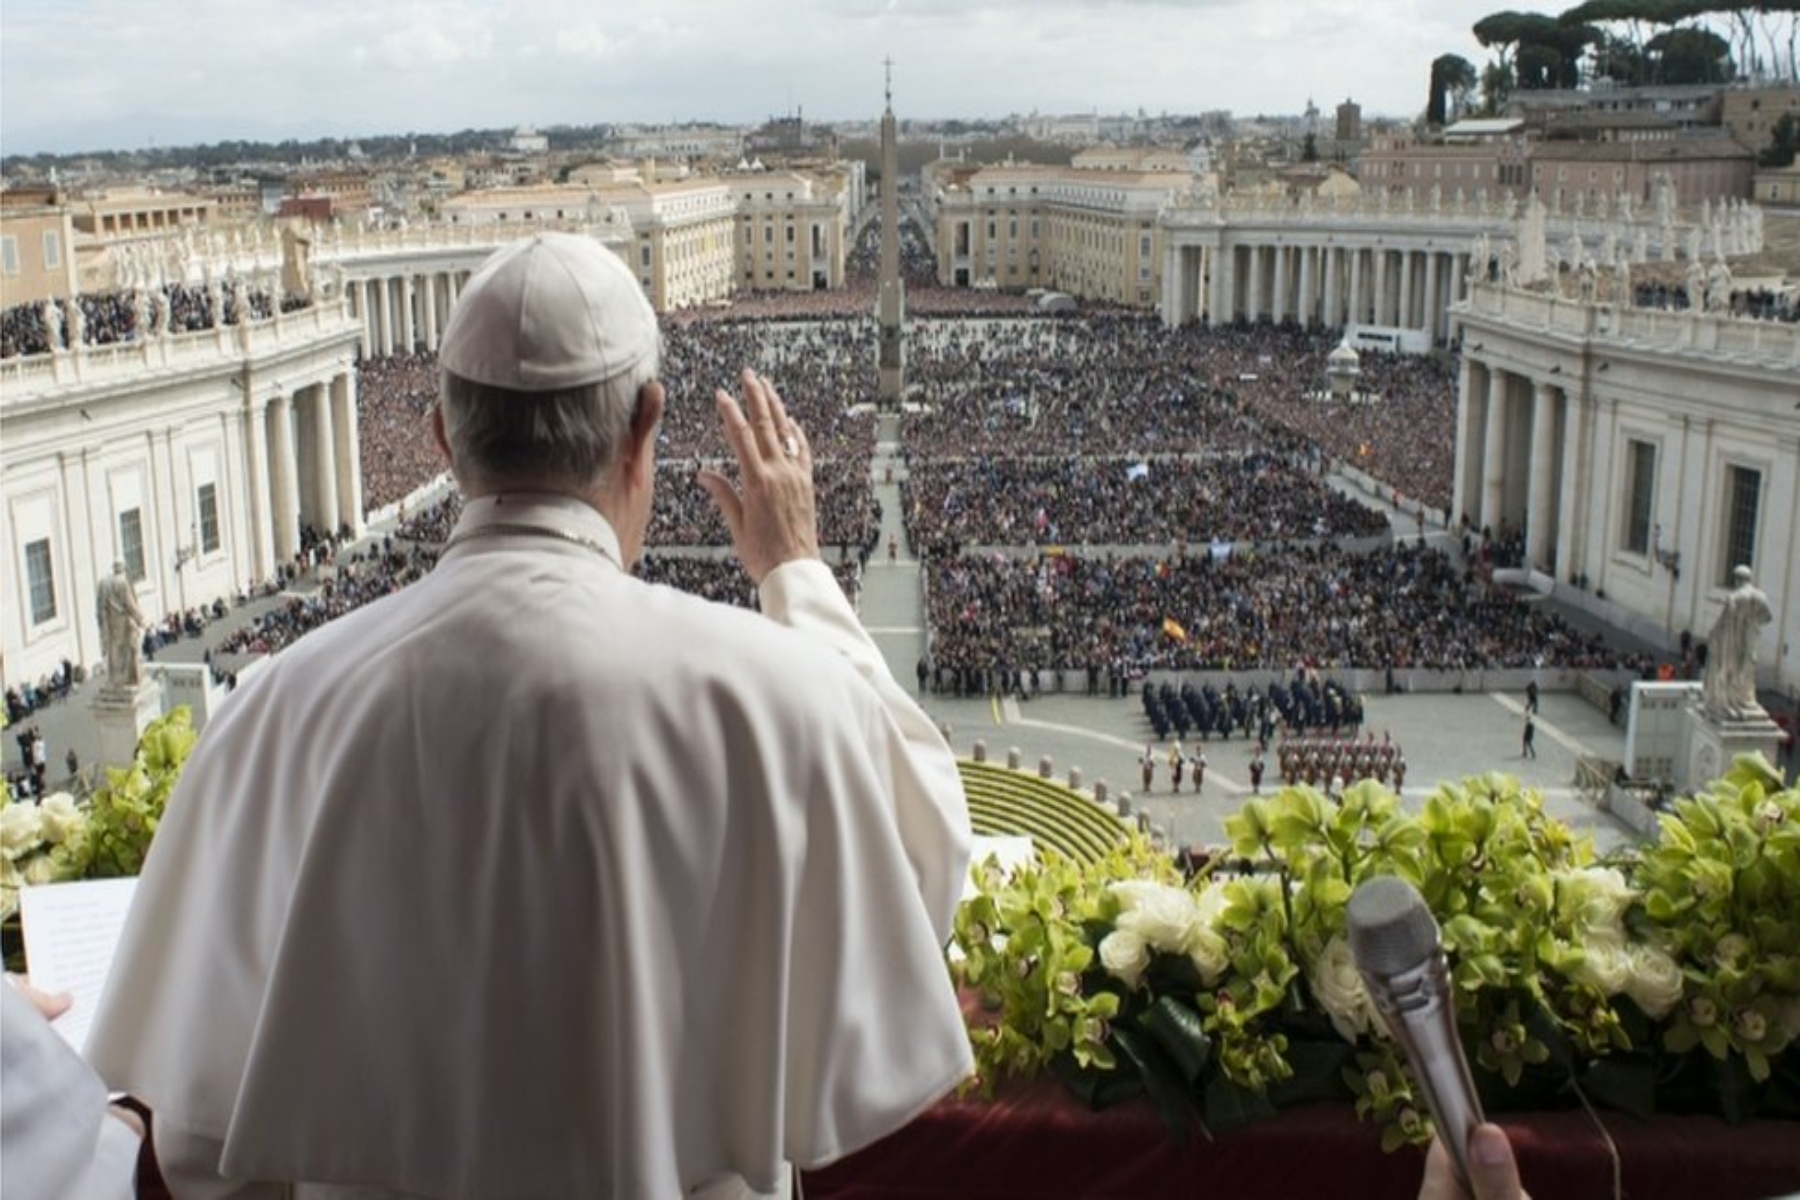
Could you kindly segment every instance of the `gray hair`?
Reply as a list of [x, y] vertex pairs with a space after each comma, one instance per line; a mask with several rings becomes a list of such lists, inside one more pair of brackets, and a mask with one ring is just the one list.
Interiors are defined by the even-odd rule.
[[467, 486], [528, 482], [559, 488], [587, 489], [602, 484], [626, 444], [642, 387], [656, 378], [658, 355], [651, 354], [634, 370], [607, 381], [542, 392], [525, 392], [481, 384], [443, 371], [440, 394], [446, 440], [450, 446], [459, 480]]

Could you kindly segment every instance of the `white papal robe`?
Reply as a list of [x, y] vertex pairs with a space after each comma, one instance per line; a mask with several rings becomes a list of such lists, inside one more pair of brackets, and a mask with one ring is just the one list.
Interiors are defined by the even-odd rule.
[[932, 723], [891, 676], [823, 562], [789, 562], [764, 579], [761, 616], [640, 582], [620, 568], [616, 534], [596, 511], [566, 498], [508, 497], [471, 502], [442, 561], [425, 580], [305, 636], [228, 704], [197, 745], [150, 853], [89, 1049], [104, 1078], [150, 1103], [173, 1177], [215, 1166], [230, 1180], [313, 1181], [299, 1194], [489, 1198], [661, 1197], [776, 1188], [784, 1163], [824, 1164], [903, 1124], [967, 1075], [971, 1057], [941, 949], [967, 867], [969, 820], [953, 757]]

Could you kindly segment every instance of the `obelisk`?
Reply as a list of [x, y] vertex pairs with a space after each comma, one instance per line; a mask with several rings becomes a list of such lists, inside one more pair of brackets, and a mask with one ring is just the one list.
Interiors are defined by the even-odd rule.
[[898, 182], [897, 128], [892, 106], [891, 79], [892, 59], [883, 61], [886, 72], [886, 105], [881, 126], [881, 245], [877, 304], [878, 332], [878, 404], [885, 408], [898, 408], [904, 392], [904, 286], [899, 267], [900, 234], [897, 192]]

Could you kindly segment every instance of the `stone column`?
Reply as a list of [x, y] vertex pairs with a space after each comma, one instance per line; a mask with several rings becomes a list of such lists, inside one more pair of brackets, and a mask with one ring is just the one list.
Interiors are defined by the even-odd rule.
[[1591, 457], [1587, 447], [1593, 404], [1581, 401], [1577, 389], [1570, 389], [1565, 394], [1560, 478], [1567, 493], [1559, 498], [1554, 571], [1558, 582], [1565, 582], [1582, 570], [1578, 549], [1579, 527], [1593, 483]]
[[357, 405], [354, 372], [347, 370], [332, 380], [330, 387], [330, 401], [333, 411], [333, 427], [336, 440], [334, 457], [337, 504], [340, 523], [348, 523], [355, 535], [362, 535], [366, 528], [363, 514]]
[[1264, 247], [1254, 245], [1246, 248], [1248, 275], [1246, 318], [1253, 323], [1262, 318], [1264, 301], [1262, 260], [1264, 253]]
[[1284, 244], [1276, 246], [1273, 252], [1273, 273], [1271, 303], [1271, 321], [1279, 326], [1288, 317], [1288, 308], [1287, 304], [1290, 278], [1289, 247]]
[[411, 355], [416, 351], [418, 323], [415, 318], [415, 301], [417, 294], [414, 275], [408, 273], [399, 278], [399, 306], [401, 343], [398, 351], [404, 355]]
[[252, 576], [259, 581], [272, 578], [275, 560], [272, 537], [272, 491], [266, 404], [247, 394], [244, 409], [244, 426], [248, 443], [245, 450]]
[[1226, 285], [1228, 266], [1234, 251], [1222, 243], [1220, 247], [1209, 252], [1208, 305], [1207, 320], [1208, 326], [1219, 326], [1229, 321]]
[[1390, 296], [1393, 285], [1390, 275], [1390, 252], [1384, 248], [1378, 248], [1374, 253], [1374, 308], [1373, 323], [1379, 326], [1390, 326], [1395, 323], [1391, 318], [1392, 307]]
[[434, 272], [422, 275], [421, 312], [423, 331], [422, 336], [425, 350], [434, 352], [438, 349], [439, 341], [438, 335], [439, 325], [438, 303], [440, 288], [440, 277]]
[[299, 549], [299, 501], [293, 426], [292, 400], [288, 395], [278, 393], [269, 405], [271, 483], [274, 523], [273, 533], [274, 551], [277, 563], [290, 562]]
[[1414, 296], [1413, 277], [1417, 256], [1410, 249], [1396, 252], [1399, 269], [1398, 308], [1396, 326], [1403, 328], [1417, 328], [1420, 323], [1415, 317], [1413, 304]]
[[1477, 519], [1479, 526], [1497, 535], [1503, 520], [1506, 455], [1506, 413], [1509, 376], [1505, 370], [1490, 365], [1489, 373], [1482, 470], [1483, 485], [1481, 506]]
[[1303, 246], [1300, 250], [1299, 295], [1298, 303], [1300, 322], [1303, 328], [1312, 328], [1319, 307], [1316, 278], [1316, 256], [1323, 251]]
[[1554, 549], [1556, 538], [1555, 513], [1558, 464], [1554, 459], [1556, 439], [1557, 388], [1539, 381], [1533, 387], [1532, 433], [1526, 530], [1526, 560], [1528, 565], [1555, 572]]
[[1179, 292], [1180, 267], [1185, 257], [1185, 249], [1172, 245], [1166, 253], [1162, 283], [1162, 292], [1159, 309], [1165, 328], [1178, 328], [1181, 322]]
[[1486, 387], [1485, 367], [1467, 355], [1461, 361], [1458, 393], [1456, 451], [1453, 464], [1453, 484], [1450, 511], [1452, 529], [1466, 513], [1473, 521], [1479, 514], [1484, 458], [1482, 440], [1485, 435]]
[[314, 516], [321, 534], [328, 536], [336, 532], [339, 524], [338, 475], [335, 460], [336, 444], [332, 398], [329, 384], [318, 384], [309, 389], [309, 402], [314, 408], [312, 427], [315, 438], [313, 479], [309, 482], [309, 490], [314, 497]]
[[1350, 270], [1349, 297], [1345, 325], [1363, 323], [1366, 319], [1366, 309], [1363, 303], [1364, 273], [1364, 250], [1360, 247], [1352, 247], [1347, 251], [1350, 256]]
[[1342, 324], [1341, 267], [1342, 249], [1332, 246], [1323, 248], [1324, 260], [1324, 287], [1323, 320], [1326, 326], [1336, 328]]
[[350, 311], [357, 319], [361, 328], [358, 340], [357, 352], [360, 357], [367, 358], [373, 356], [373, 339], [371, 335], [368, 310], [367, 289], [362, 284], [347, 281], [344, 291], [346, 297], [350, 302]]
[[391, 317], [387, 279], [378, 277], [369, 281], [371, 327], [377, 357], [386, 357], [392, 354]]
[[1444, 326], [1444, 307], [1439, 294], [1439, 272], [1441, 255], [1435, 251], [1428, 251], [1425, 256], [1424, 265], [1424, 326], [1430, 345], [1435, 346], [1439, 337], [1439, 332]]

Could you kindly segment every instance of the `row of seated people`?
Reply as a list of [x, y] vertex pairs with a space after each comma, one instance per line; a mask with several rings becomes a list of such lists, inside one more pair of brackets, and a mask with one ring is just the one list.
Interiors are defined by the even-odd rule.
[[1372, 733], [1363, 738], [1330, 736], [1299, 736], [1282, 739], [1277, 748], [1277, 766], [1282, 784], [1290, 786], [1303, 783], [1315, 787], [1331, 786], [1339, 780], [1350, 783], [1371, 778], [1398, 790], [1403, 786], [1407, 765], [1400, 747], [1385, 736], [1378, 742]]
[[[1325, 545], [1281, 545], [1227, 555], [965, 556], [927, 561], [927, 602], [934, 654], [943, 661], [1011, 661], [1050, 667], [1087, 665], [1120, 655], [1138, 672], [1283, 670], [1303, 662], [1325, 669], [1461, 670], [1550, 665], [1584, 668], [1628, 667], [1641, 658], [1492, 586], [1439, 550], [1407, 543], [1364, 555]], [[1322, 695], [1307, 724], [1347, 723], [1353, 714]]]
[[1245, 737], [1256, 736], [1260, 747], [1267, 748], [1278, 724], [1290, 731], [1330, 728], [1334, 736], [1344, 726], [1355, 731], [1363, 722], [1363, 705], [1356, 693], [1335, 679], [1322, 679], [1302, 668], [1290, 682], [1272, 681], [1266, 694], [1254, 683], [1240, 691], [1234, 681], [1228, 681], [1222, 691], [1209, 681], [1198, 688], [1185, 680], [1178, 688], [1167, 682], [1145, 682], [1142, 692], [1143, 709], [1159, 740], [1173, 732], [1179, 738], [1196, 732], [1203, 740], [1215, 736], [1228, 740], [1236, 729]]
[[900, 490], [910, 538], [921, 554], [945, 553], [960, 545], [1063, 544], [1100, 545], [1278, 541], [1283, 539], [1369, 537], [1388, 531], [1385, 516], [1327, 487], [1299, 452], [1288, 458], [1258, 451], [1147, 459], [1082, 457], [1016, 458], [992, 456], [914, 462]]

